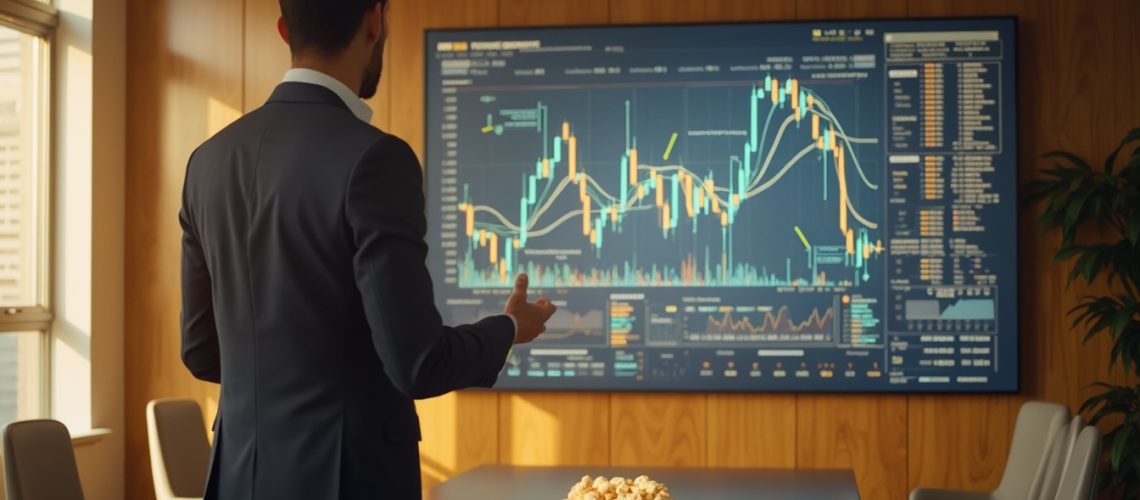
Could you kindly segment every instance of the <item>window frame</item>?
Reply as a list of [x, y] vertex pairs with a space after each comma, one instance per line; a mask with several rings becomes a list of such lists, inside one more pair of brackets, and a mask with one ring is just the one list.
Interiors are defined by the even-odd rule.
[[51, 335], [54, 318], [51, 307], [53, 298], [51, 269], [53, 253], [51, 234], [53, 218], [52, 210], [54, 157], [51, 153], [51, 144], [55, 140], [51, 123], [55, 94], [52, 70], [55, 33], [59, 23], [59, 11], [47, 1], [31, 0], [0, 0], [0, 25], [40, 39], [43, 53], [36, 54], [33, 78], [37, 104], [33, 118], [34, 164], [28, 173], [33, 176], [33, 203], [37, 220], [34, 225], [36, 278], [35, 304], [0, 308], [0, 335], [17, 334], [24, 332], [39, 332], [39, 355], [36, 361], [37, 380], [36, 411], [42, 416], [50, 415], [51, 360]]
[[48, 3], [34, 0], [0, 0], [0, 23], [28, 34], [43, 38], [51, 44], [51, 39], [59, 22], [58, 10]]

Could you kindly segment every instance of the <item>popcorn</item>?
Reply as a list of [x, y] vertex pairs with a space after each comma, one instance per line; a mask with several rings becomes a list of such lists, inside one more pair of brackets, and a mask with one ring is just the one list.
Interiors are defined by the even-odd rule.
[[672, 500], [667, 487], [660, 483], [642, 475], [632, 480], [620, 477], [616, 477], [608, 479], [600, 476], [596, 478], [586, 475], [577, 483], [573, 485], [565, 500]]

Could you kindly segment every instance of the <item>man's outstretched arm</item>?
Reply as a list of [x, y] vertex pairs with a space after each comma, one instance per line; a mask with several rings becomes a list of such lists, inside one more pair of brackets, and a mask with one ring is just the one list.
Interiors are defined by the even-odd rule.
[[[360, 159], [351, 177], [346, 198], [345, 214], [356, 248], [354, 263], [356, 284], [360, 292], [376, 350], [391, 381], [400, 391], [413, 398], [431, 397], [470, 386], [489, 386], [493, 384], [516, 337], [515, 321], [508, 315], [492, 316], [473, 324], [454, 327], [444, 326], [435, 305], [432, 281], [425, 264], [427, 252], [422, 175], [418, 160], [408, 145], [396, 137], [384, 136], [371, 146]], [[532, 328], [533, 319], [516, 317], [521, 331]]]

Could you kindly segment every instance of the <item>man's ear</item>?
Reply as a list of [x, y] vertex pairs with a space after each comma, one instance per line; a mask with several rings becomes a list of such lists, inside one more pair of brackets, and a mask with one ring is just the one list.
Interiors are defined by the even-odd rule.
[[383, 20], [384, 14], [384, 7], [382, 2], [377, 2], [374, 8], [367, 12], [364, 24], [365, 26], [365, 31], [368, 41], [373, 42], [383, 39], [386, 34], [384, 32], [385, 28]]
[[278, 32], [282, 40], [288, 45], [290, 45], [290, 42], [287, 27], [283, 16], [280, 16], [277, 22], [277, 26]]

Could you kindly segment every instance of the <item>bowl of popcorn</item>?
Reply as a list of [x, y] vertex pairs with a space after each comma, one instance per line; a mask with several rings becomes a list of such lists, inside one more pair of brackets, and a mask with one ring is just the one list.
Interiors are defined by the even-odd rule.
[[608, 478], [600, 476], [595, 478], [587, 475], [572, 487], [565, 500], [671, 500], [671, 496], [666, 486], [643, 475], [632, 480], [619, 477]]

